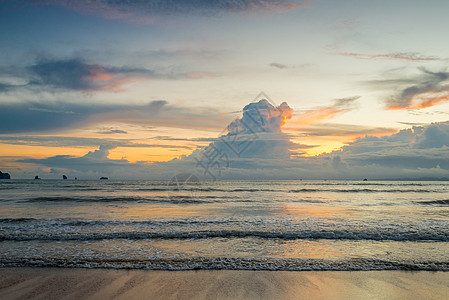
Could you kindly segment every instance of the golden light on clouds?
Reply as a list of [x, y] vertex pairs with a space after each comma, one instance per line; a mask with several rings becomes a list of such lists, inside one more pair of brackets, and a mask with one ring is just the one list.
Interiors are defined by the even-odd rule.
[[108, 158], [116, 160], [119, 159], [126, 159], [131, 163], [142, 162], [162, 162], [169, 161], [182, 155], [186, 155], [190, 154], [193, 150], [175, 148], [155, 147], [118, 147], [109, 151]]
[[14, 145], [2, 143], [1, 142], [0, 147], [2, 150], [2, 154], [6, 154], [9, 156], [23, 157], [44, 158], [52, 156], [61, 155], [82, 156], [86, 154], [93, 147], [60, 147], [37, 145]]

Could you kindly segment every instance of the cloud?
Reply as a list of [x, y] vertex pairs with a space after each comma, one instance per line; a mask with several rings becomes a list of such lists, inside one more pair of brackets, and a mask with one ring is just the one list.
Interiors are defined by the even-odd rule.
[[23, 159], [16, 161], [22, 163], [27, 163], [43, 165], [50, 168], [66, 169], [77, 172], [100, 174], [104, 174], [115, 173], [119, 170], [125, 168], [136, 168], [126, 160], [118, 160], [108, 159], [109, 151], [115, 148], [116, 146], [105, 144], [100, 146], [98, 150], [90, 151], [85, 155], [81, 157], [76, 157], [68, 155], [59, 155], [42, 159]]
[[110, 139], [90, 138], [78, 137], [56, 136], [46, 136], [40, 135], [38, 136], [0, 136], [0, 143], [14, 145], [40, 146], [53, 147], [86, 147], [97, 146], [101, 144], [113, 145], [115, 147], [131, 147], [154, 148], [177, 148], [190, 149], [190, 147], [177, 145], [159, 144], [149, 144], [141, 143], [140, 140], [126, 139]]
[[284, 69], [289, 67], [288, 66], [284, 64], [278, 63], [270, 63], [269, 66], [280, 69]]
[[301, 114], [297, 115], [291, 123], [291, 124], [297, 128], [301, 128], [307, 126], [318, 123], [324, 120], [328, 120], [333, 118], [339, 114], [355, 109], [355, 101], [361, 97], [359, 96], [355, 96], [353, 97], [343, 98], [339, 99], [335, 99], [333, 105], [327, 106], [321, 106], [315, 107]]
[[[122, 92], [128, 84], [146, 79], [200, 79], [209, 77], [213, 77], [213, 74], [202, 72], [195, 72], [177, 73], [125, 66], [108, 66], [88, 63], [81, 58], [73, 58], [69, 59], [39, 59], [32, 65], [21, 68], [3, 67], [0, 70], [4, 74], [0, 80], [0, 92], [4, 92], [26, 88], [30, 89], [37, 88], [41, 90], [59, 91], [63, 90], [74, 91], [99, 91]], [[14, 79], [15, 81], [19, 80], [19, 84], [12, 84], [8, 77]]]
[[314, 64], [307, 63], [298, 65], [290, 65], [274, 62], [272, 63], [270, 63], [269, 66], [274, 68], [281, 69], [286, 69], [301, 68], [301, 69], [310, 67]]
[[1, 134], [48, 131], [66, 128], [83, 124], [90, 115], [97, 113], [103, 109], [113, 109], [110, 107], [105, 107], [75, 104], [60, 102], [58, 103], [50, 103], [46, 104], [36, 103], [0, 103], [0, 118], [2, 122], [0, 129]]
[[441, 61], [447, 61], [447, 58], [441, 58], [433, 56], [426, 56], [418, 53], [412, 52], [399, 52], [387, 54], [365, 54], [361, 53], [341, 52], [334, 52], [329, 54], [350, 57], [358, 59], [378, 59], [397, 60], [401, 60], [415, 62]]
[[449, 101], [449, 72], [431, 72], [424, 68], [420, 68], [421, 73], [417, 76], [411, 79], [412, 83], [400, 91], [398, 95], [392, 97], [386, 101], [386, 108], [392, 110], [400, 110], [404, 109], [411, 110], [421, 109], [437, 105], [441, 103]]
[[[377, 174], [378, 178], [391, 178], [391, 176], [405, 176], [413, 174], [419, 177], [419, 170], [423, 174], [430, 174], [437, 169], [440, 176], [443, 171], [449, 176], [449, 122], [442, 122], [440, 123], [433, 123], [427, 126], [415, 126], [409, 129], [402, 130], [394, 134], [381, 137], [367, 136], [356, 140], [343, 147], [341, 151], [335, 151], [327, 156], [331, 158], [338, 155], [348, 166], [347, 172], [352, 172], [351, 168], [360, 170], [372, 168], [379, 170], [386, 167], [384, 175]], [[394, 172], [388, 168], [397, 168]]]
[[[301, 151], [296, 152], [291, 150], [301, 150], [302, 146], [290, 142], [282, 131], [270, 130], [270, 136], [266, 137], [262, 135], [250, 143], [249, 135], [239, 135], [242, 146], [242, 155], [234, 155], [232, 160], [223, 159], [230, 156], [229, 146], [218, 141], [206, 148], [203, 154], [197, 152], [197, 162], [196, 167], [201, 175], [206, 176], [211, 173], [218, 177], [221, 171], [223, 178], [281, 179], [324, 179], [352, 179], [368, 177], [372, 179], [417, 178], [429, 176], [442, 177], [449, 175], [449, 121], [422, 126], [417, 126], [379, 137], [368, 135], [349, 143], [340, 150], [314, 157], [303, 157]], [[227, 134], [219, 138], [225, 142], [229, 142]], [[208, 160], [214, 153], [216, 160], [212, 161]], [[347, 133], [348, 128], [341, 129]], [[339, 103], [351, 102], [347, 100]], [[195, 153], [187, 158], [194, 157]], [[245, 141], [248, 145], [246, 149]]]
[[[366, 178], [373, 179], [379, 178], [388, 179], [400, 178], [445, 177], [449, 176], [449, 121], [429, 124], [424, 126], [417, 126], [394, 133], [378, 137], [368, 135], [348, 143], [340, 150], [311, 157], [302, 156], [302, 150], [312, 146], [293, 143], [288, 135], [281, 131], [284, 125], [293, 115], [293, 111], [286, 102], [276, 107], [264, 99], [244, 106], [242, 117], [231, 122], [224, 132], [206, 147], [197, 149], [190, 155], [170, 161], [150, 164], [130, 163], [125, 160], [108, 159], [109, 151], [121, 145], [119, 140], [101, 139], [79, 141], [55, 137], [53, 143], [69, 143], [89, 144], [98, 143], [101, 147], [80, 157], [60, 155], [42, 159], [23, 158], [18, 163], [40, 165], [55, 169], [71, 170], [70, 174], [82, 174], [93, 177], [103, 174], [112, 174], [116, 178], [141, 178], [168, 179], [178, 173], [195, 173], [199, 178], [210, 179], [348, 179]], [[41, 142], [45, 139], [51, 140], [52, 137], [1, 137], [9, 143], [23, 143], [31, 141]], [[348, 110], [353, 104], [355, 97], [335, 100], [333, 106]], [[348, 126], [340, 126], [337, 131], [349, 133]], [[126, 140], [122, 143], [131, 147], [133, 142]], [[166, 106], [160, 103], [162, 111]], [[160, 137], [168, 140], [171, 137]]]
[[381, 134], [383, 135], [395, 133], [397, 130], [392, 128], [382, 127], [374, 127], [352, 124], [326, 123], [319, 123], [310, 125], [301, 129], [305, 136], [354, 136], [377, 135]]
[[219, 110], [207, 107], [189, 107], [170, 105], [166, 100], [156, 100], [143, 105], [102, 104], [88, 103], [52, 102], [42, 103], [34, 102], [0, 103], [0, 118], [2, 122], [0, 129], [0, 134], [11, 134], [37, 132], [44, 132], [83, 127], [108, 122], [112, 122], [145, 126], [160, 126], [180, 128], [191, 128], [207, 130], [220, 130], [224, 125]]
[[[224, 166], [230, 166], [231, 161], [238, 161], [239, 165], [251, 164], [251, 161], [242, 161], [241, 158], [247, 158], [251, 159], [258, 158], [274, 159], [284, 158], [288, 159], [292, 155], [291, 151], [302, 147], [290, 141], [288, 136], [282, 132], [281, 127], [293, 116], [293, 111], [285, 101], [278, 106], [272, 105], [267, 99], [262, 100], [248, 104], [243, 109], [243, 116], [231, 122], [227, 127], [224, 133], [203, 149], [195, 151], [189, 156], [184, 159], [188, 161], [193, 161], [197, 164], [204, 166], [207, 170], [211, 162], [211, 158], [218, 158]], [[214, 167], [218, 166], [215, 162]]]
[[0, 83], [0, 93], [3, 92], [5, 92], [9, 90], [13, 87], [15, 86], [10, 84], [4, 83]]
[[[199, 0], [175, 1], [159, 0], [137, 1], [118, 0], [114, 1], [100, 0], [82, 0], [76, 1], [62, 0], [39, 0], [32, 3], [35, 5], [56, 5], [66, 7], [82, 13], [92, 14], [113, 19], [122, 19], [138, 21], [150, 22], [157, 18], [172, 16], [186, 15], [207, 16], [216, 16], [225, 13], [242, 13], [264, 11], [283, 11], [290, 10], [305, 6], [306, 1], [290, 0], [215, 0], [205, 1]], [[21, 4], [29, 4], [25, 1], [17, 1]]]
[[123, 130], [117, 129], [107, 129], [105, 130], [96, 132], [99, 134], [127, 134], [128, 132]]
[[436, 148], [449, 147], [449, 122], [442, 122], [440, 123], [434, 123], [428, 126], [424, 127], [414, 127], [414, 132], [416, 132], [416, 138], [415, 136], [414, 141], [413, 147], [421, 149]]

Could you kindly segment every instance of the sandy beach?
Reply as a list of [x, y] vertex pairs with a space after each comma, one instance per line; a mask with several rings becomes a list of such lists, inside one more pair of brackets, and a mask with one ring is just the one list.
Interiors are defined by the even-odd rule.
[[0, 299], [171, 299], [350, 299], [449, 299], [449, 272], [407, 271], [381, 271], [333, 272], [329, 271], [317, 272], [257, 271], [156, 271], [89, 269], [37, 268], [1, 268], [0, 273]]

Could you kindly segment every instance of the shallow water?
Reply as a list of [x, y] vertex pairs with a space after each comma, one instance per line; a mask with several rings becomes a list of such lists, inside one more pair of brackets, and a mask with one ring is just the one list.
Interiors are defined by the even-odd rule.
[[381, 269], [426, 270], [449, 270], [449, 182], [336, 181], [235, 181], [197, 182], [175, 185], [167, 181], [2, 180], [0, 184], [0, 266], [42, 266], [185, 270], [191, 269], [336, 270], [377, 270]]

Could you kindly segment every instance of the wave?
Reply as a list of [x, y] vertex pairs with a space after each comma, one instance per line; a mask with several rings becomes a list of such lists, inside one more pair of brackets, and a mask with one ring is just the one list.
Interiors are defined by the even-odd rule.
[[[359, 188], [361, 189], [353, 188], [346, 189], [342, 188], [326, 188], [319, 187], [315, 188], [306, 188], [285, 190], [281, 189], [268, 189], [246, 188], [227, 189], [213, 188], [177, 188], [172, 190], [176, 191], [186, 191], [209, 192], [228, 192], [232, 193], [245, 192], [271, 192], [276, 193], [280, 192], [295, 193], [304, 193], [311, 192], [309, 193], [320, 192], [349, 193], [421, 193], [440, 192], [444, 192], [442, 191], [427, 189], [390, 189], [368, 188]], [[165, 191], [169, 191], [172, 189], [166, 188], [168, 189], [162, 189]]]
[[161, 270], [177, 271], [186, 270], [255, 270], [278, 271], [361, 271], [384, 270], [404, 270], [449, 271], [449, 261], [440, 262], [430, 261], [394, 261], [375, 259], [366, 259], [358, 258], [336, 261], [332, 261], [320, 259], [288, 259], [238, 258], [218, 257], [214, 258], [204, 257], [195, 257], [171, 259], [169, 258], [152, 258], [147, 260], [105, 259], [76, 259], [70, 260], [44, 257], [40, 258], [12, 259], [0, 260], [0, 267], [52, 267], [79, 268], [128, 269]]
[[91, 196], [50, 196], [38, 197], [21, 200], [21, 202], [37, 203], [44, 202], [112, 202], [135, 202], [140, 203], [149, 202], [164, 203], [187, 204], [195, 204], [215, 202], [216, 199], [221, 199], [227, 197], [211, 196], [199, 196], [177, 195], [172, 195], [168, 194], [167, 196], [163, 196], [151, 198], [146, 197], [132, 196], [113, 197]]
[[302, 189], [292, 190], [288, 191], [291, 193], [295, 193], [318, 192], [323, 192], [346, 193], [420, 193], [441, 192], [427, 189], [365, 189], [323, 189], [317, 188], [319, 189], [311, 188], [304, 188]]
[[442, 229], [438, 231], [434, 230], [431, 232], [418, 232], [413, 230], [400, 232], [364, 231], [356, 231], [350, 232], [346, 230], [307, 230], [296, 232], [252, 231], [226, 230], [195, 231], [185, 232], [138, 232], [134, 231], [126, 232], [98, 233], [79, 234], [75, 233], [60, 234], [54, 233], [50, 235], [40, 234], [19, 234], [15, 235], [6, 233], [0, 234], [0, 241], [31, 241], [35, 240], [46, 241], [85, 241], [126, 239], [130, 240], [175, 239], [183, 240], [188, 239], [233, 238], [248, 238], [250, 237], [264, 239], [291, 240], [355, 240], [394, 241], [424, 241], [449, 242], [449, 231]]
[[449, 199], [445, 199], [447, 200], [439, 200], [423, 201], [417, 201], [416, 203], [423, 205], [449, 205]]
[[38, 219], [30, 218], [0, 218], [0, 223], [21, 223], [26, 222], [35, 221]]

